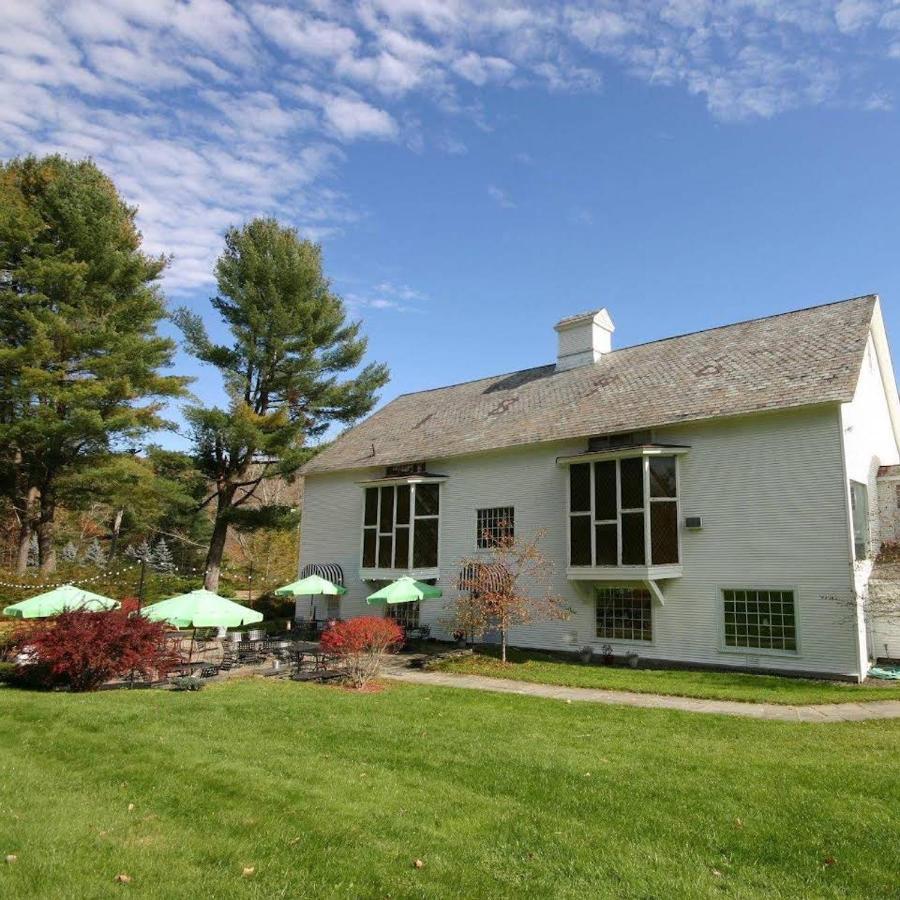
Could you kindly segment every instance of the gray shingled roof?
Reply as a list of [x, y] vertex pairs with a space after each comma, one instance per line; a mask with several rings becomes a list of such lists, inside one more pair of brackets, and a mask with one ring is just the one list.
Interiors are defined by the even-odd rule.
[[306, 473], [390, 465], [555, 440], [640, 429], [725, 416], [829, 402], [849, 402], [855, 390], [876, 297], [871, 295], [615, 350], [594, 364], [557, 373], [553, 364], [441, 388], [402, 395], [344, 434], [304, 467]]

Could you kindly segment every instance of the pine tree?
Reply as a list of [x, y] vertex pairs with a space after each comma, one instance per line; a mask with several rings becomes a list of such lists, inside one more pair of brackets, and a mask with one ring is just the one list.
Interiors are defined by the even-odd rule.
[[0, 486], [16, 508], [24, 527], [37, 531], [42, 571], [55, 568], [54, 539], [55, 515], [63, 480], [105, 459], [116, 442], [136, 440], [161, 424], [162, 399], [182, 393], [187, 379], [159, 374], [172, 360], [176, 345], [155, 330], [167, 311], [157, 282], [168, 260], [144, 255], [135, 221], [136, 210], [121, 199], [111, 181], [91, 161], [73, 162], [60, 156], [14, 159], [0, 166], [0, 372]]
[[153, 557], [153, 551], [147, 539], [143, 539], [139, 544], [129, 546], [126, 551], [126, 555], [130, 558], [150, 564]]
[[98, 539], [94, 538], [85, 554], [85, 561], [91, 564], [99, 567], [105, 565], [107, 561], [107, 556]]
[[192, 428], [196, 465], [214, 488], [206, 503], [215, 503], [215, 521], [206, 562], [206, 588], [216, 590], [229, 524], [242, 529], [295, 527], [299, 518], [288, 506], [259, 504], [256, 491], [265, 478], [293, 478], [301, 464], [312, 455], [308, 441], [322, 435], [332, 423], [350, 423], [370, 411], [377, 399], [377, 391], [388, 381], [388, 369], [382, 364], [367, 364], [354, 376], [339, 382], [337, 377], [358, 367], [368, 346], [359, 322], [348, 322], [343, 301], [334, 294], [322, 270], [321, 248], [271, 219], [255, 219], [240, 229], [230, 229], [216, 267], [218, 295], [211, 301], [231, 333], [231, 345], [213, 345], [198, 315], [181, 309], [176, 319], [197, 358], [218, 367], [230, 400], [228, 409], [189, 407], [185, 414]]
[[64, 562], [73, 563], [77, 561], [78, 553], [77, 548], [73, 542], [69, 541], [62, 549], [61, 553], [61, 557]]
[[160, 538], [153, 549], [151, 566], [157, 571], [163, 573], [171, 573], [175, 571], [175, 564], [172, 554], [163, 538]]

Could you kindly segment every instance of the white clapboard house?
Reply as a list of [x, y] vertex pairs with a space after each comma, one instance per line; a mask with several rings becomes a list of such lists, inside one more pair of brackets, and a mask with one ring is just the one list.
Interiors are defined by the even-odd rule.
[[[558, 356], [553, 364], [398, 397], [318, 454], [305, 468], [300, 571], [320, 570], [343, 580], [348, 592], [340, 598], [321, 598], [318, 615], [392, 614], [444, 637], [445, 604], [458, 595], [460, 560], [481, 553], [487, 536], [508, 529], [523, 537], [545, 529], [544, 550], [556, 565], [556, 590], [574, 611], [570, 619], [522, 626], [509, 635], [513, 646], [567, 650], [610, 645], [614, 653], [681, 664], [864, 677], [871, 659], [900, 656], [900, 635], [866, 613], [865, 596], [885, 514], [893, 522], [900, 500], [896, 466], [900, 461], [900, 405], [878, 297], [866, 296], [616, 350], [611, 319], [606, 310], [565, 318], [557, 324]], [[366, 595], [403, 573], [439, 584], [446, 601], [383, 608], [365, 605]], [[297, 614], [309, 614], [306, 600], [300, 600]]]

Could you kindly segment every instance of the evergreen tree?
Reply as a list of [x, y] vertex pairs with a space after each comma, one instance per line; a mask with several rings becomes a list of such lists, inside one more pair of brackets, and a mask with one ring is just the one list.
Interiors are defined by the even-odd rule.
[[62, 548], [61, 557], [63, 561], [70, 564], [76, 562], [78, 555], [76, 546], [71, 540]]
[[230, 345], [213, 344], [198, 316], [182, 309], [177, 317], [189, 347], [199, 359], [219, 368], [230, 400], [227, 409], [190, 406], [185, 414], [192, 427], [196, 465], [214, 487], [205, 503], [215, 504], [215, 520], [206, 563], [206, 588], [216, 590], [229, 525], [249, 530], [262, 527], [295, 528], [298, 517], [289, 507], [259, 504], [256, 489], [266, 478], [293, 478], [300, 465], [310, 456], [309, 439], [321, 436], [332, 423], [349, 423], [370, 411], [389, 375], [383, 364], [368, 364], [355, 375], [340, 382], [337, 377], [359, 366], [367, 345], [359, 322], [347, 322], [343, 301], [335, 295], [322, 271], [321, 248], [271, 219], [255, 219], [240, 229], [230, 228], [216, 268], [218, 295], [211, 301], [231, 333]]
[[23, 542], [37, 530], [41, 569], [51, 572], [55, 565], [54, 524], [61, 483], [67, 477], [103, 462], [111, 450], [160, 426], [162, 400], [182, 393], [187, 380], [159, 373], [173, 358], [174, 344], [155, 331], [166, 310], [157, 282], [167, 262], [141, 253], [141, 236], [134, 222], [136, 211], [120, 198], [112, 182], [90, 161], [74, 162], [59, 156], [16, 159], [0, 165], [0, 372], [0, 484], [19, 512]]
[[153, 549], [152, 556], [152, 567], [159, 572], [169, 574], [175, 572], [175, 565], [173, 556], [164, 539], [160, 538]]
[[152, 561], [153, 555], [153, 551], [147, 539], [143, 539], [139, 544], [129, 546], [126, 551], [126, 556], [139, 562], [144, 560], [148, 565]]
[[85, 561], [92, 565], [100, 567], [105, 565], [107, 561], [107, 556], [98, 539], [94, 538], [89, 546], [85, 554]]

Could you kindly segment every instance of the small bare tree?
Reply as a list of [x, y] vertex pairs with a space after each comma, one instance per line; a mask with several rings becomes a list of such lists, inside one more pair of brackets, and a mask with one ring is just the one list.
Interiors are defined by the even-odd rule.
[[445, 624], [472, 637], [482, 637], [490, 628], [497, 628], [500, 635], [502, 662], [507, 661], [507, 642], [510, 628], [544, 619], [567, 619], [572, 613], [561, 598], [552, 592], [553, 565], [538, 546], [547, 532], [539, 530], [530, 541], [515, 537], [504, 527], [493, 533], [485, 532], [486, 553], [480, 557], [463, 559], [460, 564], [459, 595], [454, 605], [452, 615]]

